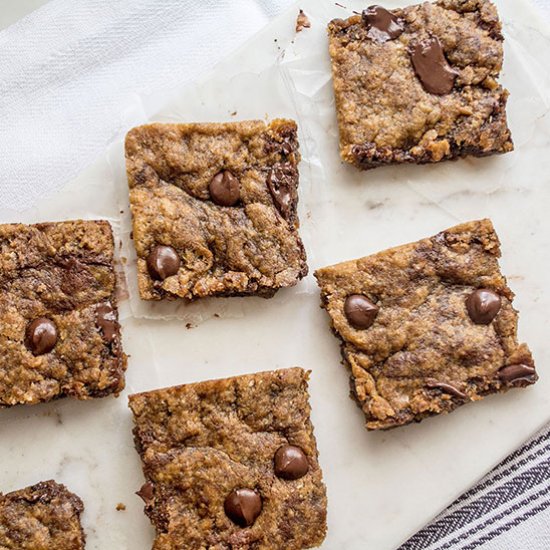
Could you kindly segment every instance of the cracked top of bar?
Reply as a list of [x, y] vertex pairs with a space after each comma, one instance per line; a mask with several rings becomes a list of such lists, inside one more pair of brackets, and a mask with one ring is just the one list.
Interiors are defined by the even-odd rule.
[[[310, 415], [307, 386], [308, 373], [298, 367], [191, 384], [147, 392], [130, 396], [130, 407], [134, 413], [136, 447], [141, 456], [146, 482], [139, 493], [146, 503], [145, 510], [157, 530], [155, 550], [182, 548], [261, 548], [267, 550], [296, 550], [317, 546], [323, 541], [326, 530], [326, 497]], [[246, 491], [240, 506], [247, 512], [248, 525], [239, 525], [239, 507], [227, 508], [227, 500], [237, 490]]]
[[124, 387], [125, 356], [122, 350], [116, 298], [116, 277], [114, 267], [114, 245], [111, 227], [107, 221], [78, 221], [32, 224], [0, 224], [0, 314], [2, 321], [0, 332], [0, 349], [2, 353], [0, 368], [0, 406], [37, 403], [68, 396], [85, 399], [119, 393]]
[[[361, 169], [368, 169], [387, 164], [404, 163], [429, 163], [471, 155], [482, 156], [511, 151], [513, 147], [507, 123], [505, 110], [508, 93], [497, 82], [502, 67], [503, 53], [501, 27], [496, 8], [489, 0], [441, 0], [388, 11], [378, 6], [344, 20], [333, 20], [328, 27], [340, 137], [340, 150], [343, 160]], [[387, 31], [389, 21], [394, 25]]]
[[68, 491], [66, 487], [53, 481], [45, 481], [24, 489], [12, 492], [4, 495], [0, 494], [0, 548], [18, 550], [52, 550], [56, 549], [71, 550], [83, 550], [85, 546], [85, 537], [80, 522], [80, 516], [84, 509], [83, 503], [79, 497]]
[[499, 269], [500, 243], [490, 220], [466, 222], [428, 238], [355, 260], [320, 269], [315, 274], [321, 289], [322, 303], [331, 318], [333, 330], [341, 340], [343, 359], [350, 369], [352, 394], [365, 414], [368, 429], [387, 429], [451, 410], [467, 402], [478, 400], [488, 394], [504, 392], [511, 388], [533, 384], [538, 380], [529, 348], [517, 340], [517, 313], [512, 305], [513, 295]]
[[226, 123], [152, 124], [135, 128], [126, 136], [126, 156], [131, 208], [133, 217], [133, 238], [136, 249], [139, 290], [142, 299], [185, 298], [190, 300], [210, 296], [256, 295], [270, 297], [280, 288], [294, 285], [307, 274], [306, 254], [298, 232], [298, 152], [297, 129], [295, 121], [278, 119], [268, 124], [261, 121], [249, 121]]

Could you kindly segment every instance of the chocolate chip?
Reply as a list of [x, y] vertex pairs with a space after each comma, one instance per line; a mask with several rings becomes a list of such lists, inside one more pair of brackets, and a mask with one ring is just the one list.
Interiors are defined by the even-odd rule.
[[139, 490], [135, 493], [147, 504], [150, 504], [154, 498], [154, 484], [149, 481], [145, 482]]
[[110, 303], [105, 303], [97, 306], [96, 311], [96, 324], [102, 333], [104, 338], [107, 343], [111, 343], [115, 338], [118, 332], [118, 328], [119, 326], [116, 318], [116, 314]]
[[364, 295], [355, 294], [347, 297], [344, 306], [344, 312], [350, 324], [357, 329], [367, 329], [372, 325], [379, 311], [379, 307], [374, 304]]
[[268, 176], [267, 181], [268, 187], [278, 210], [285, 219], [289, 219], [292, 215], [295, 207], [295, 199], [298, 176], [296, 168], [290, 163], [278, 163], [273, 166]]
[[534, 367], [523, 364], [516, 364], [512, 365], [509, 365], [500, 369], [498, 375], [502, 382], [507, 383], [530, 383], [534, 381], [536, 376], [536, 371]]
[[376, 42], [381, 43], [397, 38], [404, 32], [404, 22], [389, 11], [382, 7], [374, 4], [362, 12], [362, 18], [368, 30], [367, 35], [370, 39]]
[[427, 387], [431, 389], [438, 389], [445, 393], [452, 395], [461, 399], [466, 399], [467, 395], [454, 386], [450, 384], [442, 382], [438, 382], [437, 380], [433, 379], [428, 379], [426, 382]]
[[501, 305], [501, 297], [492, 290], [484, 289], [478, 289], [469, 295], [466, 301], [467, 310], [471, 319], [475, 324], [486, 325], [490, 324], [500, 311]]
[[50, 352], [55, 346], [57, 342], [58, 336], [56, 325], [50, 319], [42, 317], [43, 318], [38, 318], [29, 323], [26, 330], [25, 342], [28, 349], [35, 355], [41, 355]]
[[178, 271], [180, 267], [180, 260], [175, 249], [170, 246], [156, 245], [147, 257], [147, 265], [150, 276], [154, 279], [159, 280], [163, 280], [170, 276], [175, 275]]
[[303, 450], [299, 447], [291, 445], [282, 445], [276, 452], [274, 456], [274, 470], [277, 477], [287, 480], [296, 480], [306, 475], [309, 469], [309, 465], [307, 457]]
[[217, 174], [211, 181], [209, 185], [209, 190], [212, 201], [216, 204], [222, 206], [233, 206], [240, 200], [240, 181], [229, 171], [225, 170]]
[[416, 73], [425, 90], [430, 93], [441, 95], [449, 94], [452, 91], [457, 74], [457, 72], [451, 68], [446, 59], [440, 41], [435, 37], [431, 37], [416, 43], [411, 48], [410, 53], [413, 66]]
[[242, 527], [247, 527], [252, 525], [260, 514], [262, 510], [262, 500], [260, 495], [254, 490], [246, 488], [234, 489], [226, 498], [224, 504], [224, 509], [227, 516], [236, 524]]

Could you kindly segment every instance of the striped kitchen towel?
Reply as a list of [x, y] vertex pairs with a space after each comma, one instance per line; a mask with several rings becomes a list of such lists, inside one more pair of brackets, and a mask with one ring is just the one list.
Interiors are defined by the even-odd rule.
[[477, 485], [458, 499], [427, 526], [407, 541], [397, 550], [470, 550], [481, 547], [485, 550], [550, 550], [550, 427], [546, 427], [494, 469]]

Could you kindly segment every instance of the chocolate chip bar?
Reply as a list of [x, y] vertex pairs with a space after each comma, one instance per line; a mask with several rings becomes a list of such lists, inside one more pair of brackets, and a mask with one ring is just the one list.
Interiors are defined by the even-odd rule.
[[48, 549], [83, 550], [85, 546], [85, 537], [80, 522], [80, 516], [84, 509], [83, 504], [79, 497], [67, 490], [64, 486], [52, 481], [46, 481], [27, 488], [0, 496], [0, 548], [7, 550], [44, 550]]
[[322, 305], [330, 315], [334, 332], [341, 339], [344, 362], [350, 368], [352, 395], [366, 415], [367, 428], [371, 430], [392, 428], [452, 410], [465, 403], [478, 400], [487, 395], [533, 384], [538, 378], [529, 348], [517, 341], [517, 313], [512, 304], [513, 295], [499, 269], [500, 244], [491, 222], [482, 220], [462, 224], [425, 239], [363, 258], [320, 269], [314, 274], [321, 289]]
[[147, 481], [138, 493], [146, 503], [145, 511], [157, 530], [154, 549], [183, 548], [260, 548], [264, 550], [299, 550], [320, 545], [326, 533], [326, 496], [311, 422], [307, 388], [308, 374], [299, 367], [175, 387], [133, 395], [129, 399], [135, 422], [134, 436]]
[[307, 274], [306, 254], [298, 233], [298, 156], [297, 125], [291, 120], [276, 120], [268, 125], [260, 121], [213, 124], [153, 124], [132, 129], [126, 137], [126, 159], [137, 261], [139, 291], [142, 299], [183, 298], [193, 300], [201, 297], [252, 295], [271, 297], [280, 288], [294, 285]]
[[126, 359], [121, 346], [116, 297], [116, 280], [113, 261], [114, 249], [113, 237], [110, 225], [105, 221], [70, 221], [34, 225], [12, 224], [0, 225], [0, 316], [2, 320], [0, 331], [0, 349], [3, 357], [0, 366], [0, 406], [43, 402], [66, 396], [82, 399], [117, 394], [123, 389]]
[[369, 169], [388, 164], [409, 163], [430, 163], [467, 156], [484, 156], [512, 151], [513, 147], [505, 111], [508, 92], [497, 83], [503, 61], [503, 39], [496, 7], [488, 0], [441, 0], [389, 11], [380, 6], [373, 6], [346, 20], [333, 20], [328, 27], [336, 103], [340, 134], [340, 150], [342, 159], [360, 169]]

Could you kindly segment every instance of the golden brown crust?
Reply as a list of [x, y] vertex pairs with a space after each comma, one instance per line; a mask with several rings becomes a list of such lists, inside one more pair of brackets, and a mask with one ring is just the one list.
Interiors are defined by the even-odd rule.
[[[126, 140], [126, 153], [130, 200], [133, 217], [133, 236], [138, 258], [138, 280], [141, 299], [179, 298], [193, 299], [209, 296], [259, 295], [270, 297], [280, 288], [294, 285], [307, 274], [305, 251], [298, 234], [297, 201], [298, 174], [297, 167], [299, 160], [296, 123], [289, 120], [276, 120], [268, 125], [260, 121], [213, 124], [153, 124], [135, 128], [128, 133]], [[177, 273], [161, 281], [154, 281], [148, 272], [146, 258], [156, 245], [172, 246], [181, 260], [181, 265]], [[240, 201], [234, 206], [219, 206], [210, 199], [209, 185], [213, 178], [223, 170], [229, 171], [240, 181]], [[268, 182], [271, 170], [281, 165], [287, 170], [290, 196], [288, 210], [280, 211], [270, 191]]]
[[[518, 385], [524, 386], [536, 382], [536, 374], [519, 381], [503, 381], [498, 371], [507, 365], [520, 364], [534, 367], [529, 348], [517, 342], [517, 313], [512, 306], [513, 294], [499, 270], [500, 245], [490, 220], [483, 220], [463, 224], [444, 231], [433, 237], [395, 248], [367, 257], [318, 270], [315, 275], [321, 288], [323, 306], [329, 313], [335, 333], [341, 339], [344, 360], [351, 370], [353, 395], [366, 415], [368, 429], [385, 429], [420, 420], [427, 416], [450, 411], [467, 401], [480, 399], [487, 394], [505, 391]], [[488, 325], [475, 324], [469, 316], [465, 299], [474, 291], [481, 288], [493, 290], [501, 297], [501, 308], [495, 319]], [[357, 330], [350, 325], [344, 312], [344, 302], [350, 294], [363, 294], [380, 308], [373, 325], [365, 330]], [[448, 384], [458, 391], [442, 391], [441, 384]]]
[[[15, 224], [0, 225], [0, 314], [2, 321], [0, 332], [0, 347], [3, 359], [0, 365], [0, 406], [38, 403], [66, 396], [84, 399], [118, 393], [123, 389], [126, 359], [121, 346], [116, 306], [116, 280], [113, 262], [114, 247], [111, 227], [107, 221], [72, 221], [31, 225]], [[44, 317], [52, 320], [57, 327], [58, 337], [54, 349], [48, 353], [34, 355], [25, 343], [27, 327], [33, 320]], [[97, 322], [97, 308], [111, 304], [113, 311], [113, 340], [107, 343]]]
[[64, 486], [52, 481], [46, 481], [27, 488], [4, 495], [0, 494], [0, 547], [4, 550], [83, 550], [85, 546], [85, 537], [80, 522], [80, 516], [84, 509], [83, 504], [79, 497], [67, 490]]
[[[505, 108], [508, 94], [496, 81], [501, 71], [503, 55], [501, 26], [495, 6], [487, 0], [440, 0], [435, 3], [425, 3], [391, 11], [404, 21], [404, 31], [398, 38], [381, 44], [367, 38], [367, 30], [359, 15], [345, 20], [334, 20], [328, 26], [337, 110], [340, 130], [340, 148], [342, 159], [364, 170], [391, 163], [428, 163], [470, 155], [481, 156], [511, 151], [513, 146], [507, 125]], [[438, 37], [451, 68], [458, 73], [453, 91], [446, 95], [435, 95], [427, 92], [414, 72], [409, 53], [410, 46], [429, 37]]]
[[[130, 406], [134, 414], [136, 446], [141, 456], [150, 494], [146, 510], [157, 531], [154, 550], [175, 550], [181, 548], [220, 550], [236, 549], [243, 550], [297, 550], [319, 545], [324, 538], [326, 530], [326, 498], [310, 416], [307, 389], [308, 374], [299, 367], [169, 388], [130, 396]], [[224, 512], [224, 499], [235, 487], [246, 487], [260, 491], [264, 508], [252, 527], [242, 528], [231, 522]], [[278, 448], [287, 443], [301, 447], [308, 457], [309, 471], [305, 476], [293, 481], [286, 481], [275, 476], [273, 468], [274, 455]]]

